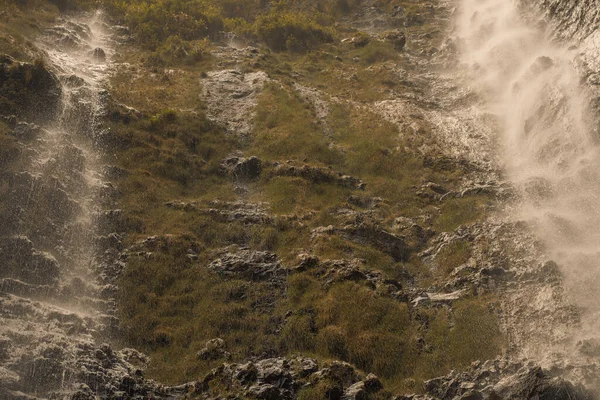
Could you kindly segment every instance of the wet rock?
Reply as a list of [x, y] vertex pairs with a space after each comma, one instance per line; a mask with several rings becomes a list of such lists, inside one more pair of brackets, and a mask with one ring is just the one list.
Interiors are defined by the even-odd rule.
[[262, 171], [262, 161], [254, 156], [247, 158], [236, 156], [230, 156], [222, 161], [220, 165], [223, 172], [228, 175], [236, 179], [247, 180], [257, 179], [260, 175]]
[[70, 75], [64, 75], [60, 77], [60, 78], [64, 85], [72, 88], [76, 88], [84, 86], [86, 83], [84, 79], [76, 75], [72, 74]]
[[525, 398], [530, 399], [536, 397], [542, 400], [555, 400], [568, 399], [577, 400], [592, 399], [591, 394], [581, 387], [576, 387], [572, 384], [560, 378], [552, 378], [539, 367], [536, 367], [523, 371], [509, 378], [505, 378], [494, 387], [494, 392], [502, 398], [514, 399], [521, 398]]
[[106, 165], [102, 167], [102, 169], [103, 173], [106, 178], [107, 179], [111, 180], [118, 179], [128, 176], [129, 172], [126, 170], [118, 166], [114, 165]]
[[121, 209], [114, 209], [100, 212], [94, 216], [97, 229], [100, 234], [110, 234], [114, 232], [134, 232], [141, 233], [144, 229], [144, 222], [137, 218], [126, 215]]
[[593, 357], [595, 358], [600, 357], [600, 340], [596, 339], [588, 339], [581, 341], [577, 344], [578, 350], [582, 355], [589, 357]]

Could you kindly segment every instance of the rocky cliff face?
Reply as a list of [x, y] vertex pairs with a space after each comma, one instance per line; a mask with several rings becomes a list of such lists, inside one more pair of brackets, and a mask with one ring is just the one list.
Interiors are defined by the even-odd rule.
[[561, 0], [543, 0], [539, 1], [529, 2], [524, 6], [529, 6], [534, 5], [551, 24], [554, 31], [557, 37], [562, 39], [569, 40], [581, 41], [598, 30], [598, 22], [600, 22], [600, 14], [598, 10], [599, 4], [596, 0], [566, 1]]

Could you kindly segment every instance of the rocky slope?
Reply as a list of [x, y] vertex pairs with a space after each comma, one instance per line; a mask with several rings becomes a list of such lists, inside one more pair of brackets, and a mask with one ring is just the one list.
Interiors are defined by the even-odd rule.
[[[312, 51], [295, 53], [300, 43], [288, 40], [286, 51], [276, 50], [257, 19], [258, 34], [225, 35], [198, 42], [172, 39], [149, 51], [136, 30], [113, 23], [93, 28], [94, 20], [70, 17], [37, 26], [37, 44], [28, 49], [17, 41], [23, 31], [3, 35], [0, 80], [2, 164], [0, 255], [0, 395], [6, 398], [45, 398], [468, 399], [594, 399], [582, 385], [596, 385], [593, 340], [578, 345], [583, 358], [548, 357], [548, 344], [559, 350], [581, 320], [579, 311], [568, 303], [560, 270], [525, 223], [506, 218], [506, 211], [520, 200], [519, 190], [505, 180], [498, 149], [499, 120], [485, 108], [485, 97], [468, 85], [469, 75], [460, 62], [460, 38], [453, 32], [454, 2], [348, 2], [348, 10], [336, 15], [335, 36], [323, 29]], [[585, 3], [569, 8], [557, 2], [539, 5], [556, 24], [558, 36], [582, 38], [582, 48], [593, 42], [594, 15]], [[10, 30], [25, 23], [16, 4], [1, 22]], [[72, 54], [82, 54], [85, 70], [73, 69]], [[45, 53], [46, 63], [21, 62]], [[182, 11], [176, 23], [183, 28], [189, 21]]]

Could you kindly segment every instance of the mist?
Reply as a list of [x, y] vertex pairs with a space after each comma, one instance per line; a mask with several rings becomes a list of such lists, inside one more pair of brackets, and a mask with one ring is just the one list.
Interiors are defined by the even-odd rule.
[[456, 32], [461, 39], [461, 58], [475, 91], [481, 95], [488, 110], [501, 120], [499, 141], [502, 153], [501, 159], [507, 180], [517, 189], [518, 200], [507, 208], [510, 218], [528, 223], [542, 243], [548, 257], [558, 263], [564, 276], [568, 299], [582, 310], [582, 325], [573, 339], [573, 343], [592, 337], [600, 326], [600, 297], [598, 293], [600, 282], [600, 159], [596, 129], [597, 123], [590, 106], [590, 96], [580, 77], [577, 51], [568, 44], [556, 43], [551, 40], [542, 22], [528, 11], [522, 10], [517, 2], [500, 0], [463, 0], [457, 21]]

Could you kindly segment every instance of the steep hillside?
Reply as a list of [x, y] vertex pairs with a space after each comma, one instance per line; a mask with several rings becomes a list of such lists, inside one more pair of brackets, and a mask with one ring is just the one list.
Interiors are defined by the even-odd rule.
[[[497, 139], [500, 123], [490, 112], [473, 113], [484, 97], [465, 85], [466, 74], [459, 58], [460, 41], [452, 33], [455, 14], [453, 2], [411, 0], [157, 0], [153, 1], [5, 0], [0, 11], [0, 317], [0, 396], [12, 398], [29, 395], [45, 398], [242, 398], [275, 399], [508, 398], [592, 398], [590, 393], [559, 378], [520, 358], [542, 342], [558, 343], [561, 328], [577, 322], [578, 313], [561, 298], [560, 274], [525, 224], [504, 218], [506, 207], [520, 198], [500, 167]], [[551, 293], [551, 305], [529, 302], [536, 293]], [[541, 5], [555, 16], [561, 7]]]

